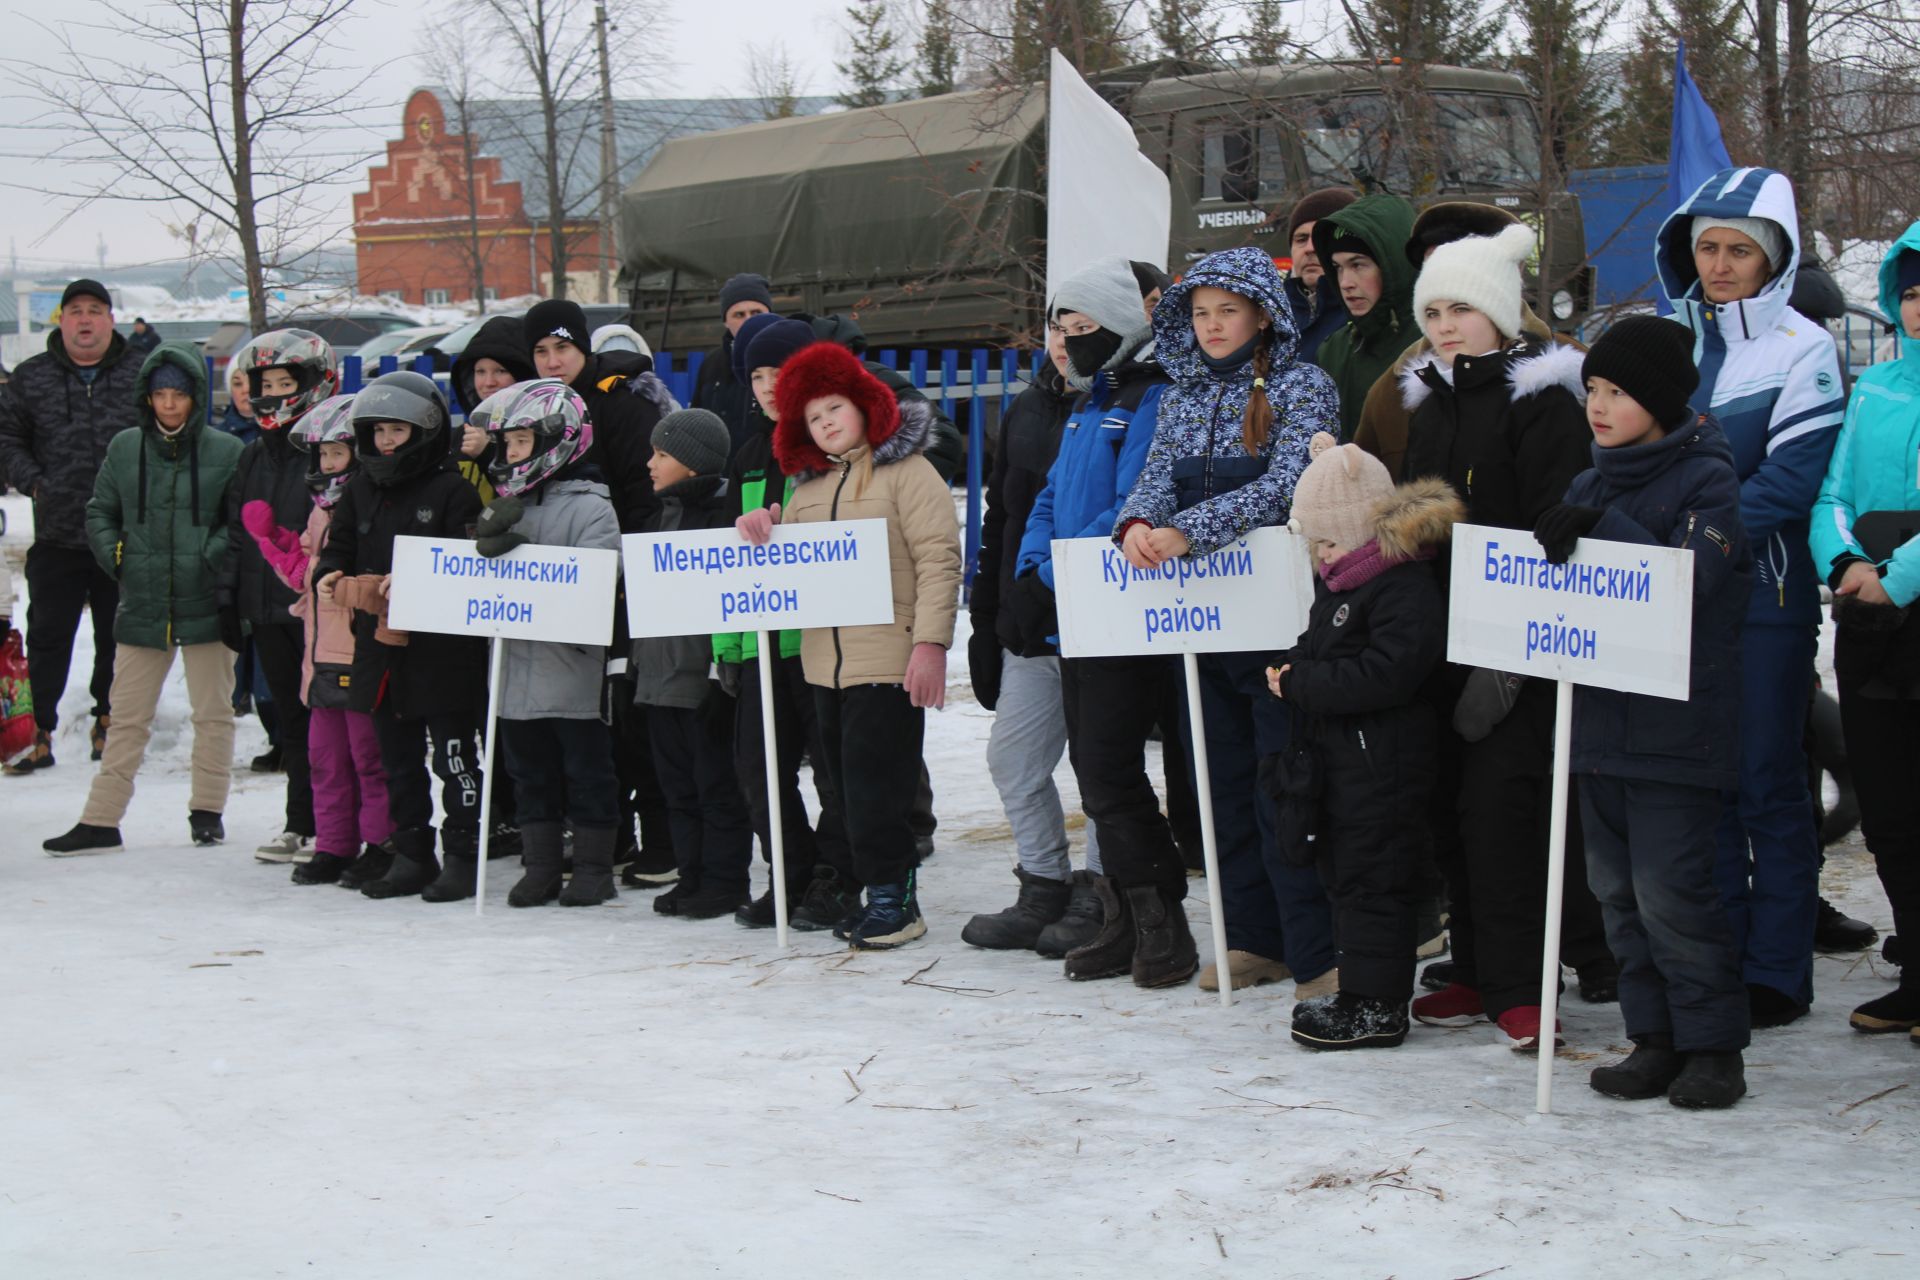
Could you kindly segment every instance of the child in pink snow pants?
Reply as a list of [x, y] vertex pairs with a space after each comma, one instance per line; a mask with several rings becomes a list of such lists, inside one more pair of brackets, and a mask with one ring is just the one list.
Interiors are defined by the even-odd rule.
[[333, 507], [355, 464], [349, 397], [335, 397], [310, 410], [291, 430], [290, 441], [309, 454], [308, 483], [316, 498], [304, 534], [277, 527], [269, 503], [249, 501], [242, 510], [242, 522], [278, 576], [301, 596], [291, 610], [304, 624], [302, 698], [310, 709], [308, 743], [316, 834], [314, 858], [293, 868], [295, 884], [343, 883], [350, 887], [381, 874], [389, 852], [382, 847], [391, 834], [385, 775], [372, 717], [347, 709], [354, 648], [350, 608], [317, 600], [312, 585], [313, 566], [327, 539]]

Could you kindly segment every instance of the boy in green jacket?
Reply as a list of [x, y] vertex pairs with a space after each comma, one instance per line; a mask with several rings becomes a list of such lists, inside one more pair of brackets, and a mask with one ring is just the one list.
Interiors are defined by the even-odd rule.
[[190, 344], [168, 342], [148, 356], [138, 376], [139, 425], [112, 438], [87, 509], [87, 537], [96, 560], [121, 586], [114, 633], [117, 646], [112, 691], [115, 715], [82, 818], [71, 831], [42, 844], [55, 857], [120, 850], [119, 824], [133, 795], [135, 776], [144, 757], [162, 688], [178, 649], [185, 667], [194, 731], [189, 823], [194, 844], [211, 846], [224, 840], [222, 814], [229, 790], [234, 734], [230, 697], [239, 628], [233, 610], [218, 597], [230, 548], [225, 496], [243, 447], [239, 439], [208, 428], [206, 369]]

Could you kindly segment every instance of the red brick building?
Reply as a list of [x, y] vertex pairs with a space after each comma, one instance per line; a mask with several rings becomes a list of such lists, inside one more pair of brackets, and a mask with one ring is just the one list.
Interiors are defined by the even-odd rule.
[[[406, 101], [400, 136], [387, 142], [384, 161], [369, 168], [365, 189], [352, 196], [358, 291], [426, 305], [460, 304], [473, 300], [476, 256], [484, 269], [485, 288], [498, 298], [550, 293], [544, 131], [538, 102], [501, 100], [469, 102], [464, 136], [451, 128], [442, 96], [431, 88], [419, 88]], [[598, 296], [603, 250], [598, 221], [601, 113], [597, 100], [564, 103], [559, 118], [561, 207], [565, 211], [570, 295], [582, 301], [614, 301]], [[615, 147], [622, 184], [640, 171], [662, 142], [674, 137], [736, 126], [767, 118], [767, 105], [760, 99], [649, 99], [615, 101]], [[828, 99], [802, 99], [802, 112], [823, 110]], [[618, 261], [607, 260], [608, 277], [618, 276]]]
[[[369, 169], [366, 188], [352, 196], [359, 292], [389, 295], [413, 304], [459, 304], [473, 299], [476, 255], [494, 298], [550, 293], [546, 226], [536, 224], [523, 183], [506, 172], [503, 157], [489, 152], [485, 139], [451, 133], [439, 98], [431, 89], [418, 89], [406, 103], [402, 136], [387, 142], [385, 161]], [[590, 293], [599, 268], [597, 223], [576, 219], [569, 224], [569, 275]], [[471, 197], [467, 177], [471, 153]]]

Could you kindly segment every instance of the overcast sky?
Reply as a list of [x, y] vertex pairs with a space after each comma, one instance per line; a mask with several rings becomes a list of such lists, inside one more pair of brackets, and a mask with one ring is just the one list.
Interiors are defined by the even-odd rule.
[[[164, 229], [169, 220], [153, 206], [101, 201], [73, 212], [73, 202], [35, 194], [77, 190], [79, 183], [70, 166], [43, 158], [52, 141], [31, 123], [43, 108], [19, 84], [17, 66], [0, 66], [5, 82], [0, 103], [0, 252], [17, 258], [23, 275], [54, 263], [95, 263], [103, 239], [109, 267], [178, 256], [181, 247]], [[807, 75], [807, 92], [833, 92], [838, 85], [833, 66], [845, 0], [658, 0], [667, 16], [661, 37], [648, 39], [671, 63], [663, 73], [625, 89], [634, 96], [747, 96], [747, 39], [762, 44], [781, 41]], [[379, 0], [358, 0], [356, 15], [340, 38], [341, 61], [378, 74], [367, 90], [365, 149], [374, 154], [399, 133], [401, 109], [408, 91], [424, 80], [412, 55], [429, 24], [406, 13], [416, 7]], [[16, 16], [8, 22], [5, 63], [54, 68], [63, 56], [53, 35]], [[57, 10], [78, 24], [111, 24], [116, 7], [162, 0], [62, 0]], [[85, 45], [102, 59], [136, 59], [140, 51], [133, 40], [88, 33]], [[335, 196], [340, 227], [349, 221], [348, 188]]]

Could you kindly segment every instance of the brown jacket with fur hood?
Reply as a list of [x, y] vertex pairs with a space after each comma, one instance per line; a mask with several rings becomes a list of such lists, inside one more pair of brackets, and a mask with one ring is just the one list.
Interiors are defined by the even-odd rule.
[[[818, 343], [783, 364], [777, 389], [779, 417], [773, 440], [775, 455], [797, 483], [782, 524], [878, 518], [887, 521], [894, 614], [891, 624], [805, 630], [800, 655], [808, 683], [834, 689], [867, 684], [902, 684], [915, 643], [951, 646], [962, 578], [960, 534], [951, 492], [923, 454], [933, 435], [932, 405], [922, 401], [899, 402], [849, 354], [832, 343]], [[805, 426], [805, 403], [824, 394], [844, 394], [860, 408], [867, 421], [867, 441], [837, 459], [819, 452]]]

